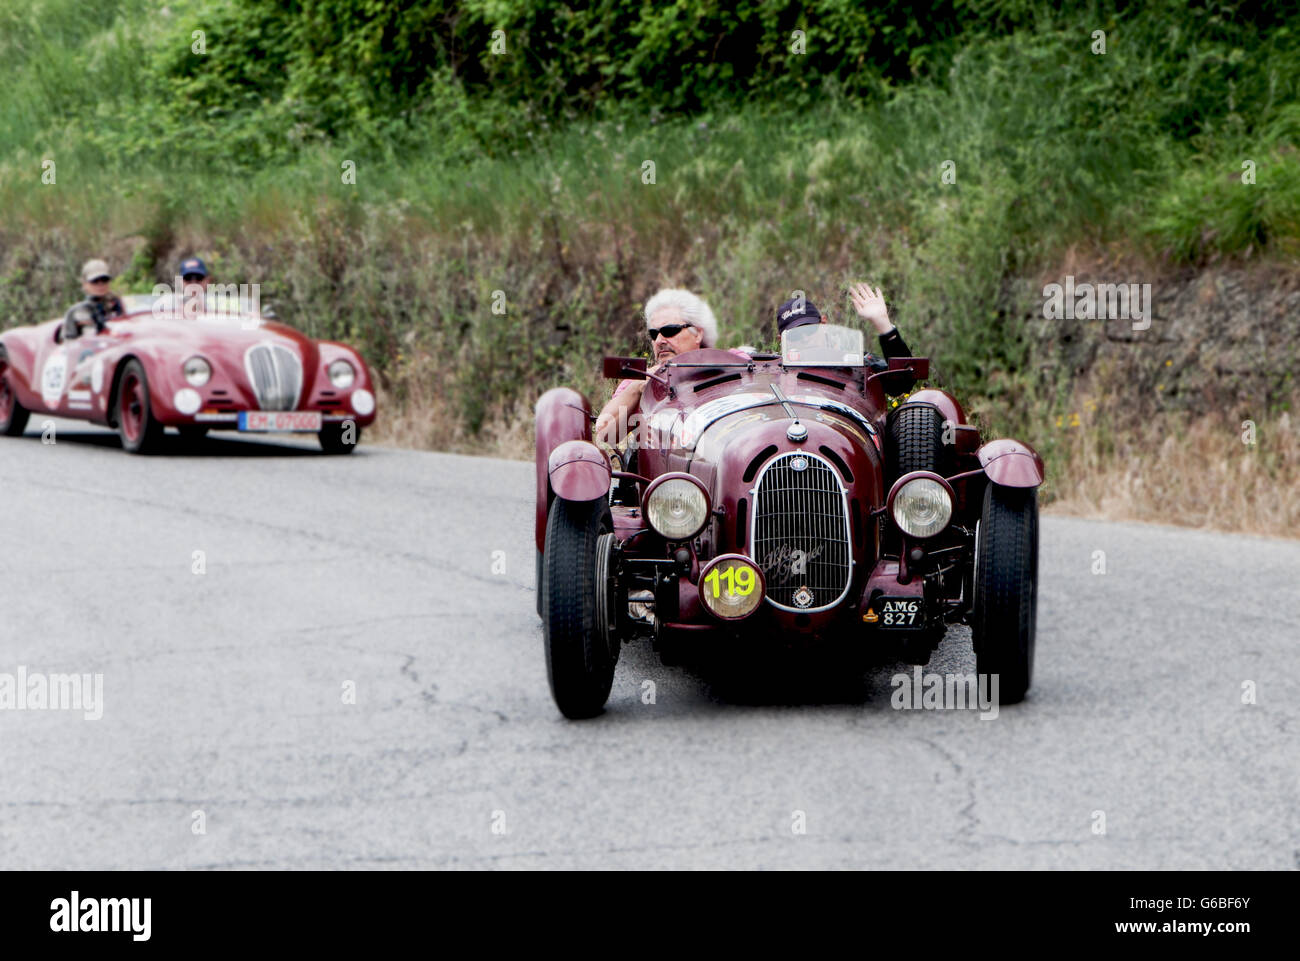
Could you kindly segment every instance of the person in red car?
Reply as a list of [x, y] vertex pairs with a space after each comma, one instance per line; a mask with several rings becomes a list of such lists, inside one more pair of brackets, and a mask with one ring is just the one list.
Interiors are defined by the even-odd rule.
[[[910, 350], [891, 321], [881, 290], [864, 283], [849, 285], [849, 296], [859, 318], [870, 323], [879, 336], [883, 358], [912, 356]], [[784, 302], [777, 310], [777, 322], [779, 334], [796, 327], [812, 324], [824, 324], [828, 322], [812, 302], [801, 296]], [[879, 369], [886, 367], [886, 362], [868, 355], [868, 364]]]
[[190, 257], [181, 261], [177, 273], [182, 279], [182, 296], [176, 298], [182, 315], [190, 319], [207, 310], [207, 291], [210, 281], [210, 277], [204, 261], [197, 257]]
[[87, 296], [85, 300], [69, 309], [64, 319], [63, 339], [72, 339], [80, 336], [83, 328], [93, 324], [96, 334], [105, 332], [107, 321], [125, 314], [123, 302], [110, 288], [112, 276], [107, 263], [101, 259], [91, 259], [84, 263], [81, 272], [82, 287]]
[[[661, 289], [647, 302], [644, 313], [648, 335], [656, 364], [649, 370], [653, 373], [676, 355], [701, 348], [715, 346], [717, 338], [717, 324], [715, 316], [705, 301], [691, 292], [680, 289]], [[619, 383], [611, 399], [600, 412], [594, 430], [594, 437], [612, 445], [621, 441], [630, 413], [637, 409], [647, 381], [627, 379]], [[750, 354], [743, 347], [730, 351], [742, 360], [750, 360]]]

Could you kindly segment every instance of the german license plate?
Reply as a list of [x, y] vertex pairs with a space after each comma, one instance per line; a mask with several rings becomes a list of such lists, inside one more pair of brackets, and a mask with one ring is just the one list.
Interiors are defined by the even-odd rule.
[[248, 432], [320, 432], [322, 424], [322, 414], [318, 411], [307, 412], [289, 411], [280, 412], [264, 411], [246, 411], [239, 414], [238, 430]]
[[924, 627], [922, 600], [918, 598], [879, 598], [877, 604], [879, 620], [878, 624], [880, 628], [906, 629]]

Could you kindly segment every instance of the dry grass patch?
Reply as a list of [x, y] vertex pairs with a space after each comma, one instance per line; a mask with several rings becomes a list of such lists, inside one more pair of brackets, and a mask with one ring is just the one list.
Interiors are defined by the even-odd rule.
[[1114, 435], [1102, 427], [1084, 423], [1073, 429], [1063, 449], [1065, 469], [1055, 479], [1052, 512], [1116, 520], [1136, 520], [1266, 535], [1300, 537], [1300, 425], [1287, 411], [1277, 415], [1256, 421], [1219, 414], [1198, 416], [1168, 415]]

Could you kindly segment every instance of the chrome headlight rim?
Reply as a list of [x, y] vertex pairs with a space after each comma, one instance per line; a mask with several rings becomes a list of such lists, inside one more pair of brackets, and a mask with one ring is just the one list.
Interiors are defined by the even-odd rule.
[[[348, 360], [344, 358], [339, 358], [329, 363], [326, 371], [328, 379], [336, 390], [347, 390], [355, 384], [357, 375], [355, 366]], [[336, 376], [337, 370], [341, 376]]]
[[[891, 488], [886, 501], [886, 508], [896, 527], [907, 537], [920, 540], [930, 539], [946, 531], [951, 525], [955, 512], [956, 496], [951, 484], [939, 474], [928, 471], [914, 471], [900, 477]], [[911, 523], [912, 518], [904, 512], [909, 502], [908, 497], [920, 495], [924, 491], [927, 496], [933, 495], [936, 490], [944, 495], [944, 509], [940, 513], [942, 520], [919, 529]], [[915, 484], [920, 486], [911, 492], [906, 489]], [[900, 505], [900, 495], [903, 499]]]
[[[649, 484], [641, 501], [643, 514], [651, 529], [669, 541], [687, 541], [696, 537], [707, 525], [712, 514], [711, 502], [707, 490], [702, 482], [691, 474], [683, 472], [671, 472], [661, 475]], [[663, 530], [655, 523], [654, 499], [656, 494], [663, 490], [671, 482], [687, 482], [700, 496], [699, 522], [689, 531], [684, 527], [670, 531]]]
[[[697, 592], [701, 605], [711, 615], [725, 621], [738, 621], [750, 617], [760, 609], [766, 596], [766, 585], [763, 573], [757, 562], [747, 555], [733, 552], [719, 555], [708, 562], [701, 568], [697, 586]], [[755, 600], [749, 610], [739, 614], [729, 615], [711, 607], [707, 595], [706, 579], [713, 570], [725, 563], [741, 563], [754, 571], [755, 577]]]
[[211, 363], [201, 355], [193, 355], [185, 360], [182, 364], [182, 374], [187, 384], [196, 388], [205, 386], [211, 379], [213, 371]]

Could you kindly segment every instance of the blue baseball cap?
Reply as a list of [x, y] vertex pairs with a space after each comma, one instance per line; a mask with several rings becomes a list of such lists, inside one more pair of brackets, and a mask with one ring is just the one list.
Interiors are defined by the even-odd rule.
[[208, 276], [208, 271], [203, 261], [200, 258], [194, 257], [183, 259], [180, 265], [179, 272], [182, 278], [188, 276], [197, 274], [205, 278]]
[[781, 334], [795, 327], [812, 324], [819, 324], [823, 322], [822, 316], [813, 303], [805, 298], [798, 298], [785, 301], [777, 310], [777, 319], [778, 329]]

